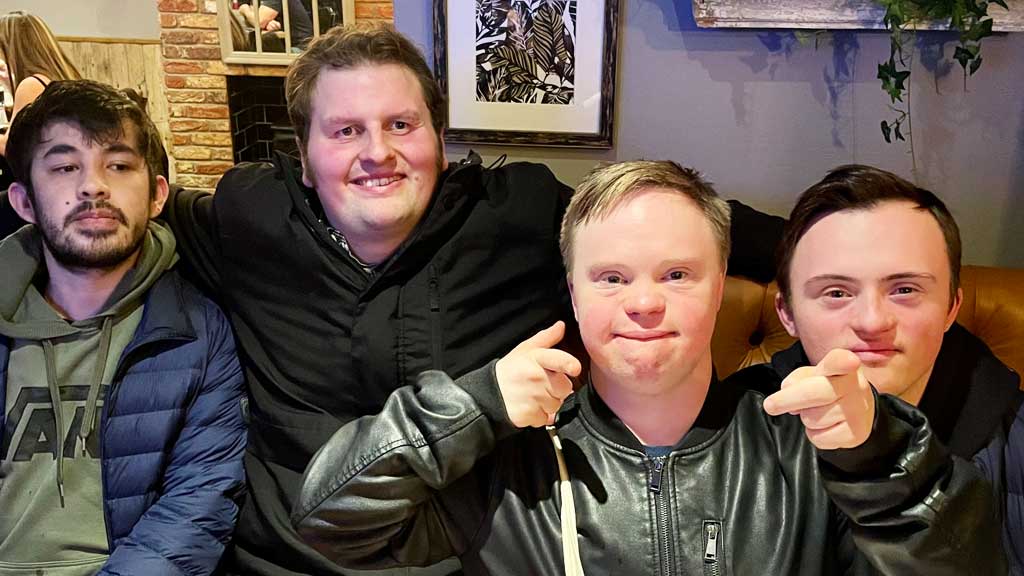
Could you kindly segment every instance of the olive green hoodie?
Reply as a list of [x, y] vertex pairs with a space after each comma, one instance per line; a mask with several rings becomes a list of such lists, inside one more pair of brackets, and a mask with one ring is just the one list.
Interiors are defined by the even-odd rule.
[[68, 321], [46, 302], [41, 292], [47, 278], [40, 234], [35, 226], [26, 226], [0, 244], [0, 337], [8, 339], [8, 357], [4, 412], [5, 420], [0, 447], [0, 575], [43, 570], [48, 574], [73, 575], [94, 573], [109, 554], [102, 504], [102, 480], [99, 456], [99, 411], [123, 350], [130, 342], [142, 318], [144, 296], [157, 279], [176, 262], [175, 239], [168, 229], [151, 221], [137, 263], [120, 282], [98, 315], [78, 321]]

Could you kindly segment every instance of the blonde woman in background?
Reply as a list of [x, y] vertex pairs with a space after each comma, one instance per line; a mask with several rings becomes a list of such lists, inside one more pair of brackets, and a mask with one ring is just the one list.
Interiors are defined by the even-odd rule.
[[[37, 98], [51, 81], [83, 78], [79, 72], [60, 47], [48, 26], [38, 17], [23, 11], [13, 11], [0, 16], [0, 60], [6, 64], [6, 76], [0, 70], [0, 81], [14, 97], [11, 119], [23, 108]], [[0, 156], [5, 154], [7, 133], [0, 135]]]

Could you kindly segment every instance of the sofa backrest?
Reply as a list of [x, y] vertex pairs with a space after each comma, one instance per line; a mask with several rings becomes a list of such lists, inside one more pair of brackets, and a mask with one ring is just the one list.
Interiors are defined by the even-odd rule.
[[[789, 346], [794, 342], [780, 322], [774, 308], [774, 300], [778, 290], [776, 283], [762, 284], [743, 278], [729, 276], [726, 283], [724, 297], [712, 342], [713, 358], [719, 377], [723, 378], [744, 367], [769, 361], [772, 354]], [[962, 266], [961, 285], [964, 299], [958, 317], [958, 322], [985, 342], [1002, 361], [1019, 373], [1024, 373], [1024, 269], [997, 268], [976, 266]]]

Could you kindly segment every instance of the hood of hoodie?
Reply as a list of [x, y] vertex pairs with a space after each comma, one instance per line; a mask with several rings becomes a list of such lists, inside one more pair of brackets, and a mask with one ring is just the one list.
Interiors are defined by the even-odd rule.
[[[53, 452], [56, 465], [56, 481], [62, 507], [64, 503], [64, 451], [61, 445], [64, 434], [64, 418], [60, 388], [71, 370], [79, 375], [74, 378], [88, 381], [88, 393], [84, 414], [78, 435], [84, 447], [94, 429], [100, 394], [105, 375], [109, 381], [113, 374], [108, 365], [111, 358], [117, 358], [128, 344], [141, 318], [141, 304], [147, 291], [177, 260], [174, 236], [166, 226], [150, 221], [144, 237], [141, 251], [135, 266], [125, 274], [97, 315], [77, 321], [68, 321], [49, 305], [38, 287], [44, 283], [46, 273], [41, 234], [35, 226], [24, 227], [0, 244], [0, 259], [6, 271], [4, 282], [0, 286], [0, 335], [11, 339], [38, 343], [42, 353], [42, 367], [37, 360], [10, 370], [23, 370], [34, 379], [44, 374], [51, 402], [56, 430]], [[91, 370], [71, 367], [80, 365], [81, 360], [67, 362], [61, 351], [74, 357], [91, 359]]]
[[5, 274], [4, 280], [0, 285], [0, 335], [31, 340], [42, 340], [71, 335], [81, 330], [81, 324], [92, 325], [106, 317], [116, 317], [137, 304], [157, 279], [177, 261], [176, 244], [173, 234], [162, 224], [150, 220], [143, 242], [142, 251], [136, 264], [125, 276], [110, 297], [100, 313], [93, 318], [77, 322], [69, 322], [54, 314], [37, 314], [38, 308], [32, 305], [34, 296], [41, 297], [35, 282], [45, 271], [41, 234], [35, 226], [26, 226], [0, 243], [0, 262], [4, 262]]

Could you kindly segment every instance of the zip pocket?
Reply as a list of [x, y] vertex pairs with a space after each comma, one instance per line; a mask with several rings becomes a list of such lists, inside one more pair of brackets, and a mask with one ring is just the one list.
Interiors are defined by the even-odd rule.
[[703, 544], [702, 548], [703, 552], [704, 572], [704, 576], [720, 576], [722, 573], [722, 562], [720, 557], [722, 548], [721, 537], [721, 522], [714, 520], [704, 520], [702, 529], [703, 539]]
[[430, 312], [431, 336], [432, 365], [433, 369], [442, 370], [446, 369], [443, 363], [443, 335], [442, 324], [441, 301], [439, 279], [436, 265], [430, 266], [430, 275], [428, 289], [428, 293]]

